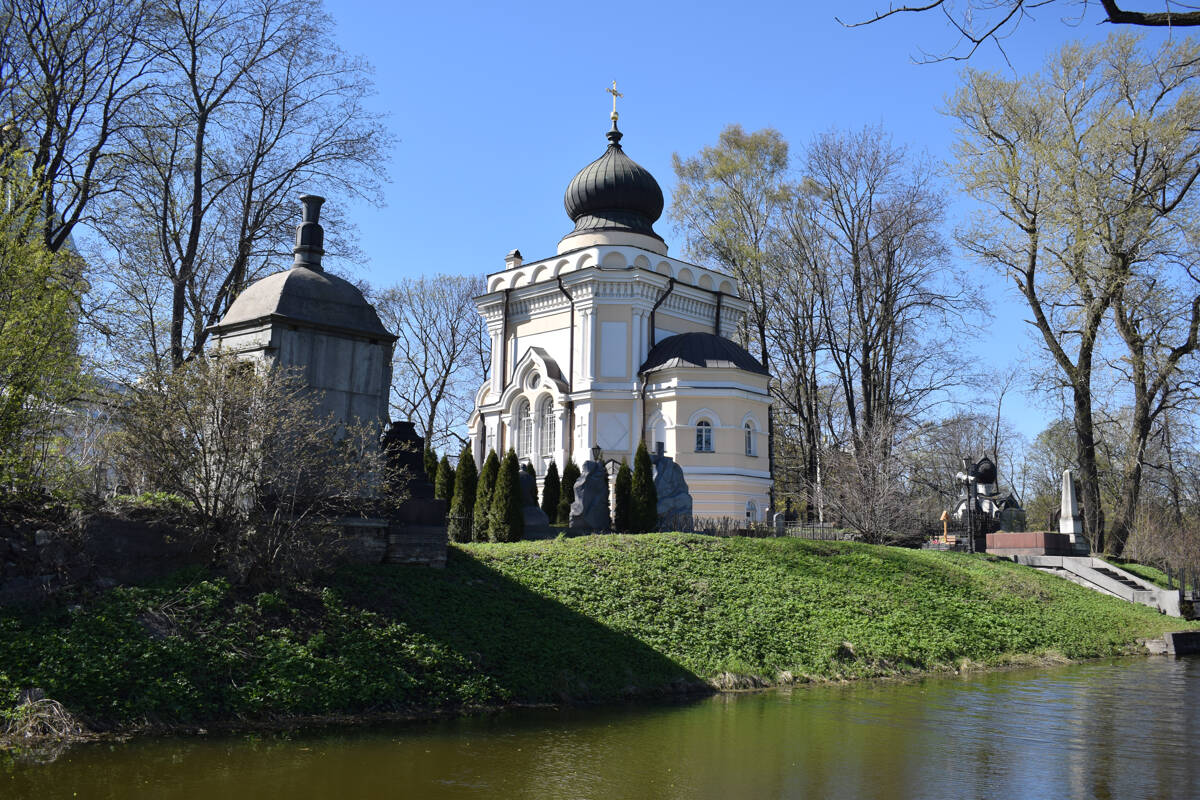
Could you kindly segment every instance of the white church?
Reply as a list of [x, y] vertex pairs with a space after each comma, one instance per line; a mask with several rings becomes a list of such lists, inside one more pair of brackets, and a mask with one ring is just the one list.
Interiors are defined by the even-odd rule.
[[663, 192], [651, 174], [623, 153], [615, 109], [606, 152], [572, 178], [565, 195], [565, 208], [575, 228], [559, 241], [555, 255], [527, 263], [516, 249], [505, 258], [505, 269], [487, 276], [487, 292], [475, 300], [486, 322], [491, 344], [491, 378], [479, 389], [469, 424], [477, 464], [493, 449], [501, 455], [510, 447], [542, 477], [552, 460], [561, 469], [569, 457], [581, 464], [598, 445], [605, 460], [632, 460], [640, 440], [653, 452], [659, 447], [681, 466], [693, 499], [694, 516], [760, 521], [768, 509], [771, 477], [767, 455], [768, 373], [761, 363], [732, 339], [749, 306], [732, 276], [667, 256], [668, 247], [652, 227], [664, 210]]

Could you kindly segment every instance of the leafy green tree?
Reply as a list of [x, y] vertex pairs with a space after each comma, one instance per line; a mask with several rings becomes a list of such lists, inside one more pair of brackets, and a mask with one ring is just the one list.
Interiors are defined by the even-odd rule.
[[474, 541], [487, 541], [490, 509], [500, 467], [500, 462], [495, 450], [490, 450], [480, 473], [474, 508], [472, 535]]
[[558, 506], [557, 521], [560, 525], [569, 524], [570, 508], [575, 498], [574, 487], [581, 474], [579, 468], [570, 457], [564, 467], [560, 488], [560, 497]]
[[631, 532], [632, 473], [625, 459], [622, 459], [621, 465], [616, 475], [614, 491], [613, 526], [614, 532]]
[[552, 460], [549, 465], [543, 483], [541, 508], [552, 524], [557, 518], [560, 495], [560, 479], [556, 463]]
[[80, 363], [76, 353], [76, 325], [79, 313], [80, 269], [79, 258], [68, 251], [54, 253], [41, 241], [36, 191], [21, 152], [1, 152], [0, 183], [4, 195], [0, 202], [0, 484], [18, 489], [42, 486], [52, 457], [59, 447], [63, 418], [63, 404], [77, 397], [81, 387]]
[[443, 454], [437, 466], [435, 484], [435, 498], [447, 500], [448, 505], [453, 498], [455, 483], [455, 473], [449, 463], [447, 455]]
[[648, 532], [656, 530], [658, 525], [657, 496], [653, 480], [653, 468], [644, 441], [639, 444], [635, 457], [635, 461], [632, 479], [632, 499], [630, 513], [631, 528], [636, 532]]
[[436, 485], [437, 474], [439, 462], [436, 454], [427, 442], [423, 456], [425, 473], [428, 481]]
[[472, 539], [472, 518], [477, 498], [478, 475], [470, 445], [466, 444], [462, 449], [455, 474], [453, 498], [451, 504], [448, 531], [451, 540], [457, 542], [466, 542]]
[[500, 466], [488, 519], [488, 535], [490, 540], [498, 542], [510, 542], [519, 541], [524, 535], [524, 525], [520, 489], [518, 460], [514, 450], [510, 448]]

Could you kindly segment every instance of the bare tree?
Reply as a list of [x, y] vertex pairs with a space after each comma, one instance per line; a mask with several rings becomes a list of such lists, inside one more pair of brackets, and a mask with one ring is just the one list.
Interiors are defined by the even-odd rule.
[[[137, 307], [140, 325], [153, 315], [166, 327], [153, 340], [166, 348], [152, 355], [176, 365], [202, 351], [209, 331], [241, 290], [266, 270], [280, 243], [287, 242], [295, 196], [311, 188], [325, 194], [376, 198], [382, 173], [381, 154], [387, 138], [377, 116], [364, 109], [364, 100], [371, 88], [365, 65], [344, 55], [328, 35], [332, 21], [310, 2], [298, 0], [174, 0], [155, 7], [155, 23], [146, 36], [161, 74], [153, 90], [140, 93], [136, 110], [146, 124], [120, 132], [122, 181], [107, 201], [98, 226], [116, 253], [122, 294]], [[347, 243], [336, 238], [348, 230], [335, 202], [332, 209], [330, 250], [345, 250]]]
[[944, 195], [934, 184], [930, 165], [910, 159], [905, 148], [893, 145], [882, 129], [866, 128], [855, 133], [829, 133], [819, 136], [808, 149], [804, 166], [807, 182], [818, 197], [817, 211], [820, 233], [828, 239], [830, 260], [816, 285], [825, 348], [846, 418], [846, 439], [851, 447], [883, 447], [875, 429], [898, 432], [927, 411], [929, 404], [963, 377], [948, 335], [961, 310], [982, 318], [988, 312], [966, 291], [952, 288], [947, 266], [948, 249], [940, 231], [945, 209]]
[[120, 148], [120, 137], [143, 123], [132, 107], [153, 82], [154, 57], [145, 37], [153, 23], [150, 3], [139, 0], [1, 0], [0, 9], [3, 42], [0, 46], [0, 115], [13, 136], [19, 137], [32, 153], [32, 174], [38, 177], [42, 242], [53, 252], [65, 246], [77, 224], [88, 221], [93, 202], [114, 190], [119, 169], [113, 157]]
[[385, 326], [398, 336], [394, 351], [391, 405], [398, 418], [416, 421], [427, 445], [456, 453], [466, 442], [466, 421], [474, 407], [476, 394], [488, 376], [489, 356], [483, 319], [475, 310], [473, 298], [485, 292], [483, 280], [473, 276], [438, 275], [407, 280], [376, 293], [373, 298]]
[[[1193, 123], [1198, 95], [1189, 86], [1199, 65], [1196, 47], [1189, 42], [1145, 57], [1132, 37], [1114, 37], [1099, 48], [1066, 47], [1042, 74], [1010, 80], [970, 71], [951, 108], [965, 128], [958, 149], [958, 172], [967, 190], [991, 208], [958, 236], [965, 249], [1009, 276], [1026, 300], [1046, 352], [1071, 396], [1087, 536], [1098, 549], [1105, 548], [1105, 526], [1100, 494], [1093, 380], [1109, 312], [1115, 312], [1135, 363], [1141, 335], [1127, 313], [1149, 319], [1132, 298], [1147, 287], [1143, 279], [1170, 268], [1194, 238], [1191, 190], [1197, 176], [1198, 134]], [[1165, 354], [1157, 372], [1164, 380], [1133, 374], [1136, 392], [1163, 390], [1182, 357], [1196, 347], [1190, 325], [1186, 325], [1174, 357]], [[1145, 395], [1135, 428], [1144, 443], [1154, 399]], [[1123, 539], [1120, 534], [1111, 544], [1119, 552]], [[1134, 442], [1130, 456], [1136, 458], [1141, 446]]]
[[[967, 0], [963, 4], [944, 0], [930, 0], [926, 3], [894, 5], [863, 20], [848, 23], [838, 18], [839, 22], [848, 27], [858, 27], [875, 23], [895, 15], [939, 11], [959, 40], [941, 55], [923, 54], [921, 61], [966, 60], [985, 42], [992, 41], [1004, 53], [1003, 40], [1013, 35], [1021, 24], [1037, 21], [1034, 12], [1044, 9], [1048, 12], [1063, 5], [1074, 6], [1079, 9], [1064, 20], [1070, 24], [1079, 24], [1092, 3], [1088, 0], [1070, 0], [1064, 3], [1059, 0]], [[1110, 24], [1140, 27], [1187, 27], [1200, 25], [1200, 7], [1193, 3], [1165, 0], [1152, 4], [1161, 6], [1162, 11], [1128, 10], [1115, 0], [1096, 0], [1104, 15], [1103, 21]]]

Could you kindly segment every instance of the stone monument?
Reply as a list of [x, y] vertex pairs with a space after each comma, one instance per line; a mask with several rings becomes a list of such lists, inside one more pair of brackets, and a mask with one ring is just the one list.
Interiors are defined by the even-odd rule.
[[522, 503], [521, 507], [524, 523], [524, 539], [535, 539], [552, 538], [554, 534], [549, 522], [549, 518], [538, 505], [537, 500], [536, 478], [534, 474], [522, 468], [519, 472], [519, 480]]
[[609, 485], [607, 468], [599, 447], [594, 447], [591, 460], [585, 461], [581, 468], [581, 473], [574, 486], [574, 500], [570, 506], [569, 529], [573, 531], [608, 531], [611, 527], [611, 514], [609, 498]]
[[656, 509], [659, 520], [671, 530], [690, 531], [692, 527], [693, 501], [681, 467], [672, 458], [665, 456], [664, 444], [660, 441], [656, 446], [656, 451], [651, 457], [654, 484], [657, 497]]
[[1059, 519], [1059, 532], [1069, 535], [1071, 544], [1077, 544], [1083, 532], [1083, 524], [1079, 509], [1072, 472], [1068, 469], [1063, 471]]

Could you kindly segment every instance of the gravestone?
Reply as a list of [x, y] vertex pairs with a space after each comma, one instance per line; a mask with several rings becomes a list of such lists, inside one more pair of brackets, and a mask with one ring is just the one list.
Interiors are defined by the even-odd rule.
[[681, 467], [672, 458], [665, 456], [663, 444], [658, 442], [656, 451], [651, 457], [654, 484], [657, 497], [656, 511], [659, 519], [672, 529], [690, 532], [692, 528], [693, 501]]
[[586, 460], [581, 468], [581, 474], [574, 486], [574, 500], [570, 508], [569, 528], [574, 531], [607, 531], [611, 526], [611, 514], [609, 500], [609, 488], [606, 464], [601, 460]]
[[550, 525], [548, 517], [537, 504], [536, 476], [532, 473], [522, 469], [519, 473], [520, 490], [522, 502], [521, 508], [524, 522], [524, 539], [534, 539], [553, 538], [554, 532]]
[[1073, 477], [1071, 470], [1065, 470], [1063, 474], [1059, 519], [1059, 532], [1069, 535], [1071, 543], [1075, 544], [1083, 531], [1083, 525], [1078, 504]]

